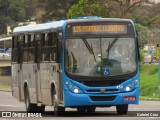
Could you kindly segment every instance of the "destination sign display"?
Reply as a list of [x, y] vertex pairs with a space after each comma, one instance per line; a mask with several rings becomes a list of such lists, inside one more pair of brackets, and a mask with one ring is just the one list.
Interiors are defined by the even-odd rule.
[[125, 33], [126, 35], [127, 31], [127, 25], [75, 25], [77, 26], [72, 26], [72, 34], [78, 34], [89, 33], [87, 34], [92, 33], [92, 34], [95, 33], [121, 33], [119, 34]]

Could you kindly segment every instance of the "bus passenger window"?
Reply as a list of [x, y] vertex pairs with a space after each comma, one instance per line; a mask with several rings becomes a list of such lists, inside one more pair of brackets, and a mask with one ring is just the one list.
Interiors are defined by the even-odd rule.
[[41, 40], [42, 36], [41, 34], [36, 34], [35, 36], [35, 40]]
[[45, 33], [45, 46], [48, 46], [48, 35], [49, 34]]
[[31, 35], [28, 35], [28, 47], [31, 47]]
[[24, 47], [28, 47], [28, 35], [25, 35], [24, 43]]
[[56, 61], [56, 47], [51, 46], [50, 49], [50, 61]]
[[23, 53], [24, 41], [24, 37], [25, 36], [21, 35], [18, 37], [18, 41], [17, 48], [18, 48], [17, 51], [17, 55], [18, 57], [17, 62], [21, 64], [23, 61]]
[[35, 51], [34, 42], [35, 44], [34, 34], [31, 34], [29, 37], [28, 42], [29, 46], [28, 51], [28, 61], [30, 62], [34, 62], [34, 57], [35, 59], [34, 55], [35, 57]]
[[42, 61], [49, 61], [49, 50], [48, 37], [48, 33], [45, 33], [44, 35], [44, 39], [41, 41], [45, 43], [43, 43], [42, 52]]
[[31, 43], [31, 47], [34, 47], [35, 39], [34, 40], [34, 35], [31, 35], [30, 41]]
[[13, 44], [12, 48], [17, 48], [17, 42], [18, 38], [19, 37], [15, 36], [13, 38]]
[[12, 62], [17, 62], [17, 43], [18, 37], [16, 36], [14, 36], [13, 39], [12, 43], [13, 42], [12, 46], [13, 44], [12, 49]]
[[42, 34], [41, 45], [42, 47], [45, 46], [45, 33]]
[[18, 38], [18, 43], [23, 43], [23, 35], [20, 35]]
[[25, 35], [24, 44], [23, 57], [23, 62], [27, 62], [28, 60], [28, 35]]
[[39, 33], [35, 35], [35, 61], [36, 63], [40, 63], [42, 59], [42, 56], [41, 53], [42, 55], [41, 50], [42, 48], [41, 47], [42, 41], [41, 43], [42, 38], [42, 34], [40, 33]]
[[43, 47], [42, 52], [42, 60], [45, 61], [49, 61], [49, 47], [47, 46], [48, 47]]
[[54, 33], [50, 33], [50, 38], [49, 36], [50, 39], [48, 40], [52, 41], [50, 43], [50, 61], [56, 61], [56, 50], [57, 52], [56, 48], [57, 49], [56, 47], [57, 43], [56, 45], [57, 41], [57, 32], [52, 32]]
[[48, 45], [51, 46], [52, 44], [53, 37], [53, 33], [51, 32], [52, 33], [48, 33]]

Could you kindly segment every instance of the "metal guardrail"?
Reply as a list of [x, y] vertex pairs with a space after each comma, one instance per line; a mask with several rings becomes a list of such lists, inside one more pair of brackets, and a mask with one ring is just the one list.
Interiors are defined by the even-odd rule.
[[11, 75], [11, 66], [6, 66], [4, 67], [0, 67], [0, 75]]
[[11, 57], [9, 56], [0, 56], [0, 67], [11, 66]]
[[11, 60], [11, 57], [7, 56], [3, 57], [0, 57], [0, 61], [6, 61], [4, 60], [9, 61]]

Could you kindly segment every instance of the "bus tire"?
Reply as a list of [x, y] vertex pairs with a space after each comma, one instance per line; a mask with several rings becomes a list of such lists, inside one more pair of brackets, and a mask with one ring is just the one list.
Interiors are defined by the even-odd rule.
[[118, 114], [127, 114], [128, 110], [128, 105], [117, 105], [116, 108]]
[[59, 106], [58, 105], [58, 101], [57, 96], [55, 88], [52, 95], [52, 103], [54, 110], [55, 115], [57, 116], [63, 114], [65, 111], [65, 107]]
[[25, 96], [25, 101], [26, 111], [29, 112], [34, 112], [36, 109], [36, 105], [35, 104], [31, 104], [30, 101], [28, 88], [26, 86], [24, 94], [25, 95], [24, 98]]
[[29, 112], [40, 112], [41, 113], [45, 111], [45, 105], [39, 106], [38, 106], [35, 104], [30, 103], [29, 92], [27, 86], [25, 89], [25, 93], [24, 96], [25, 94], [25, 99], [26, 111]]
[[84, 107], [77, 107], [77, 111], [80, 112], [86, 112], [86, 108]]
[[45, 110], [45, 105], [41, 105], [43, 106], [36, 106], [36, 112], [38, 112], [43, 113]]
[[97, 107], [88, 107], [87, 110], [87, 112], [91, 113], [95, 112], [96, 108]]

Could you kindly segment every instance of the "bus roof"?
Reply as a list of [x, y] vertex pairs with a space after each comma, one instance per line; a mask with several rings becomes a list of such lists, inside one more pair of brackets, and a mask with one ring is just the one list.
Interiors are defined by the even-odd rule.
[[84, 22], [88, 22], [90, 21], [94, 22], [99, 21], [105, 21], [120, 22], [133, 22], [129, 19], [125, 19], [115, 18], [103, 18], [95, 16], [90, 16], [88, 17], [80, 17], [75, 19], [71, 19], [58, 21], [54, 21], [46, 23], [38, 24], [34, 25], [30, 25], [26, 26], [16, 27], [13, 31], [13, 35], [16, 34], [31, 33], [35, 32], [48, 31], [60, 29], [64, 29], [62, 28], [68, 23]]
[[36, 32], [44, 31], [48, 31], [60, 28], [62, 28], [65, 22], [66, 21], [57, 21], [53, 22], [45, 23], [41, 24], [31, 25], [25, 26], [17, 27], [13, 30], [13, 34], [29, 33]]

